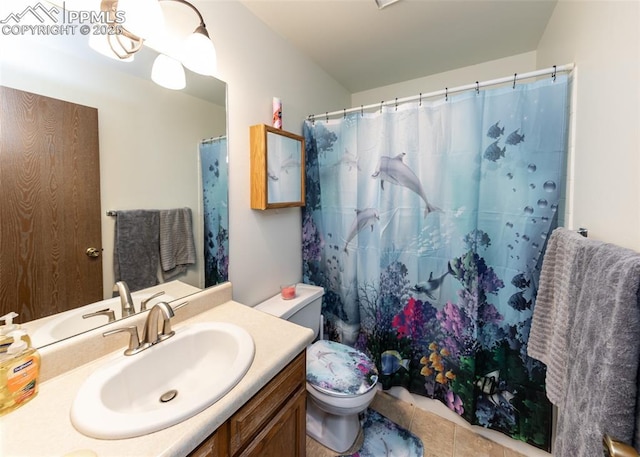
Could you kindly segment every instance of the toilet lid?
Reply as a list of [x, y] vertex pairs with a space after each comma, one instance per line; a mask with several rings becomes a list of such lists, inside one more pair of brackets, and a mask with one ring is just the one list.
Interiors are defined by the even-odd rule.
[[330, 395], [339, 396], [351, 396], [364, 394], [374, 387], [378, 379], [378, 372], [374, 364], [367, 355], [347, 345], [327, 340], [320, 340], [307, 348], [307, 382], [319, 390]]

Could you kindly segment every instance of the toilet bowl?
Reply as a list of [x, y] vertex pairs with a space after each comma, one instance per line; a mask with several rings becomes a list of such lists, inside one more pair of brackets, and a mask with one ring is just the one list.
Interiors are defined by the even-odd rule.
[[[307, 347], [307, 434], [323, 445], [338, 453], [344, 453], [352, 447], [361, 431], [360, 413], [365, 411], [375, 396], [378, 374], [376, 367], [367, 355], [349, 346], [339, 343], [320, 339]], [[285, 301], [279, 294], [259, 304], [254, 308], [312, 329], [317, 337], [321, 326], [321, 302], [324, 292], [323, 288], [299, 283], [296, 288], [296, 297]]]

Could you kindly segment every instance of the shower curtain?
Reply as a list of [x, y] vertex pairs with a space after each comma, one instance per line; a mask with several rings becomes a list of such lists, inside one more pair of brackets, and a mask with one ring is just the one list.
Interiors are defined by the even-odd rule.
[[471, 423], [495, 429], [543, 449], [550, 448], [551, 408], [544, 391], [544, 365], [525, 355], [541, 262], [547, 238], [555, 226], [563, 202], [568, 114], [568, 76], [559, 76], [535, 83], [464, 93], [438, 101], [422, 101], [381, 108], [377, 113], [353, 113], [336, 120], [305, 121], [306, 157], [306, 206], [303, 211], [303, 273], [305, 282], [324, 286], [325, 337], [352, 345], [368, 354], [377, 363], [382, 387], [402, 386], [417, 394], [440, 400]]
[[228, 234], [229, 225], [228, 214], [228, 176], [227, 143], [226, 136], [201, 142], [199, 149], [203, 190], [204, 238], [205, 288], [228, 280], [229, 239]]

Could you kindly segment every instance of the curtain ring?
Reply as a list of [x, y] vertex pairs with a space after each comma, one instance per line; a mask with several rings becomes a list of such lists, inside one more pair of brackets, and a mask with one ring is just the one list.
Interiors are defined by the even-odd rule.
[[419, 96], [419, 106], [422, 106], [422, 94], [420, 91]]
[[514, 73], [513, 85], [513, 89], [515, 89], [516, 85], [516, 83], [517, 73]]
[[313, 114], [309, 115], [308, 120], [313, 124], [311, 125], [315, 125], [315, 116], [316, 115]]
[[448, 101], [448, 88], [449, 87], [445, 88], [445, 101]]
[[327, 111], [325, 114], [325, 117], [326, 115], [325, 119], [328, 124], [329, 118], [328, 112]]
[[552, 79], [554, 83], [556, 80], [556, 74], [557, 66], [555, 65], [553, 65], [553, 68]]
[[396, 96], [395, 101], [395, 111], [397, 111], [398, 104], [398, 100]]
[[363, 105], [361, 105], [361, 116], [362, 118], [364, 113], [363, 109]]
[[385, 100], [381, 101], [380, 106], [380, 113], [382, 113], [383, 103], [384, 105], [384, 101]]
[[476, 94], [479, 95], [479, 83], [480, 82], [476, 81]]
[[346, 108], [343, 108], [343, 119], [346, 119]]

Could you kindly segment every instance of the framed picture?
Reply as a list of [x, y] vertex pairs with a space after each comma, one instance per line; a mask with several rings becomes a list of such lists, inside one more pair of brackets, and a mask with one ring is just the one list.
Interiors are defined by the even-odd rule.
[[303, 137], [292, 133], [263, 124], [250, 126], [251, 180], [251, 208], [264, 210], [265, 209], [304, 206], [305, 191], [304, 180], [305, 176], [304, 169], [305, 159], [304, 154], [305, 146]]

